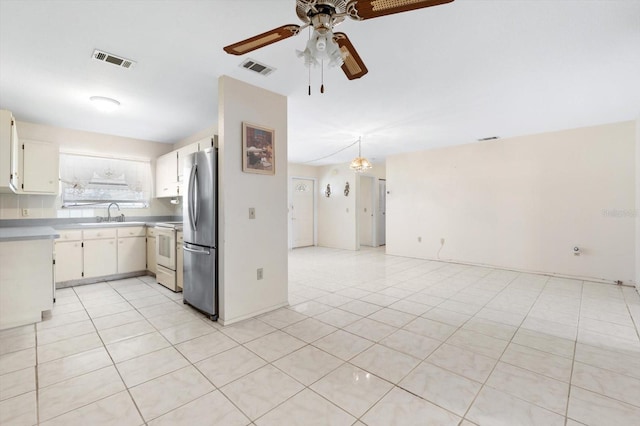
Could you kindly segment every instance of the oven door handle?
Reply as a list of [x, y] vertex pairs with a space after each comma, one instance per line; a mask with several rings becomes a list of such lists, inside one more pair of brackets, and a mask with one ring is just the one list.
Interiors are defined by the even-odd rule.
[[185, 245], [183, 245], [183, 250], [189, 252], [193, 253], [198, 254], [210, 255], [211, 254], [209, 249], [198, 250], [190, 248]]

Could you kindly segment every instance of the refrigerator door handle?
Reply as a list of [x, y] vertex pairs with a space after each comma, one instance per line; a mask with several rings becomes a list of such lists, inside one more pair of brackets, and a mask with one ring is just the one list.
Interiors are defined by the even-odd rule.
[[188, 184], [188, 210], [190, 227], [194, 232], [196, 229], [196, 225], [194, 219], [194, 181], [197, 170], [197, 166], [195, 163], [191, 168]]
[[211, 255], [210, 250], [206, 249], [200, 250], [196, 250], [186, 246], [187, 245], [183, 245], [183, 250], [189, 252], [197, 254]]
[[192, 198], [194, 203], [194, 230], [198, 227], [199, 208], [200, 204], [199, 200], [200, 196], [200, 192], [198, 174], [198, 164], [195, 165], [194, 180], [193, 191], [194, 193]]

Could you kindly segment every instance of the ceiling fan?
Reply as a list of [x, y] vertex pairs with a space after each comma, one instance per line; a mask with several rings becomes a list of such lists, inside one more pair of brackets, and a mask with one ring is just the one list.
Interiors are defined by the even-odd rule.
[[299, 57], [304, 57], [307, 66], [324, 64], [324, 60], [331, 66], [340, 66], [349, 80], [357, 79], [367, 74], [368, 70], [347, 36], [341, 32], [334, 32], [334, 27], [341, 23], [348, 17], [358, 21], [370, 19], [392, 14], [449, 3], [454, 0], [300, 0], [296, 0], [296, 13], [303, 25], [290, 24], [282, 26], [247, 39], [224, 47], [225, 52], [235, 55], [241, 55], [299, 34], [301, 30], [309, 27], [312, 31], [304, 51], [297, 51]]

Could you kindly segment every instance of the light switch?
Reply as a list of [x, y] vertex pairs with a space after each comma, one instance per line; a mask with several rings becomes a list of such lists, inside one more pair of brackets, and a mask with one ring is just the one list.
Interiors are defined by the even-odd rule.
[[255, 219], [255, 208], [249, 208], [249, 219]]

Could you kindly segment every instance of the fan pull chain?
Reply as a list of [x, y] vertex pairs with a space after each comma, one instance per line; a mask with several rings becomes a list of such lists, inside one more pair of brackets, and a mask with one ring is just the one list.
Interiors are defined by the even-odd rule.
[[[308, 67], [308, 96], [311, 96], [311, 64], [309, 64]], [[308, 40], [312, 39], [311, 38], [311, 27], [309, 27], [308, 32]]]
[[321, 63], [321, 86], [320, 90], [321, 94], [324, 94], [324, 60], [322, 60]]

